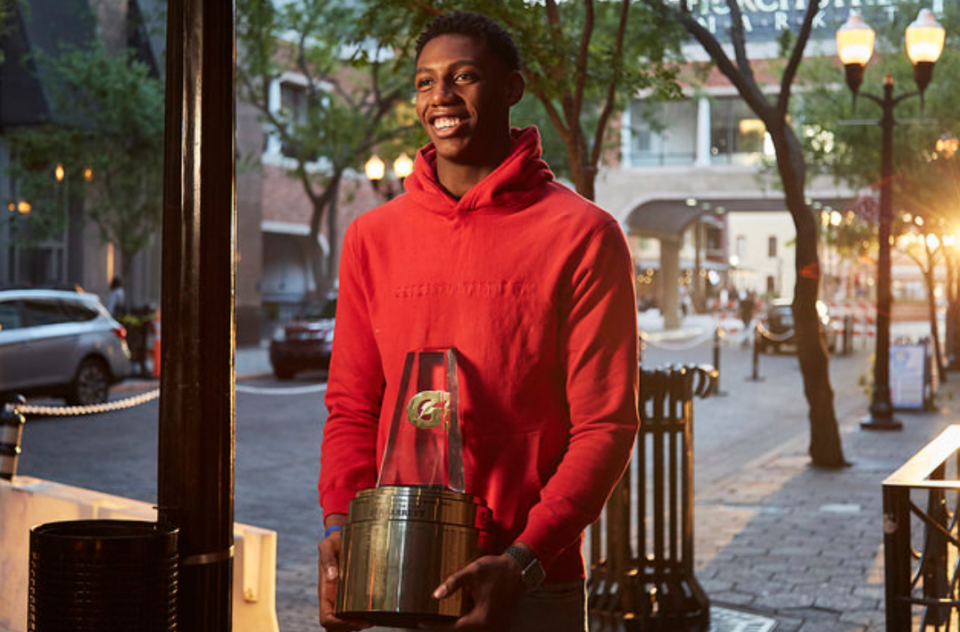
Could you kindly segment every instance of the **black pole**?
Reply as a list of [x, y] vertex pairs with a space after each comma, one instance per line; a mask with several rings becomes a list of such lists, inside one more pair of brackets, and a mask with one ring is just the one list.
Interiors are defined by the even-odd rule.
[[711, 394], [714, 396], [725, 396], [727, 393], [720, 390], [720, 352], [721, 326], [717, 325], [715, 329], [713, 343], [713, 366], [717, 373], [716, 378], [712, 383]]
[[755, 327], [754, 332], [752, 350], [752, 374], [749, 379], [752, 381], [763, 381], [764, 379], [759, 374], [760, 339], [761, 337], [759, 322]]
[[881, 430], [902, 430], [902, 424], [894, 418], [889, 385], [890, 318], [892, 305], [890, 243], [893, 208], [892, 192], [894, 108], [899, 101], [893, 97], [893, 76], [889, 74], [885, 78], [883, 99], [878, 101], [883, 111], [880, 123], [882, 131], [882, 155], [878, 236], [879, 243], [877, 293], [877, 323], [873, 389], [869, 415], [861, 421], [862, 429]]
[[235, 45], [233, 0], [170, 0], [167, 6], [166, 107], [162, 285], [163, 344], [162, 355], [158, 473], [159, 519], [162, 525], [179, 527], [178, 629], [182, 632], [230, 632], [232, 625], [231, 600], [233, 557], [234, 472], [234, 290], [236, 209], [234, 194], [234, 75]]

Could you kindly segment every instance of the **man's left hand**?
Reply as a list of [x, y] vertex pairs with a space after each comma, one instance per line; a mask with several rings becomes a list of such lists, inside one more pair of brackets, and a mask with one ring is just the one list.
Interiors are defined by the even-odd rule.
[[423, 628], [456, 632], [502, 631], [512, 615], [524, 591], [520, 566], [514, 559], [506, 555], [489, 555], [477, 559], [447, 578], [434, 592], [433, 596], [438, 599], [444, 599], [459, 590], [463, 591], [463, 597], [468, 611], [453, 624], [436, 626], [424, 623]]

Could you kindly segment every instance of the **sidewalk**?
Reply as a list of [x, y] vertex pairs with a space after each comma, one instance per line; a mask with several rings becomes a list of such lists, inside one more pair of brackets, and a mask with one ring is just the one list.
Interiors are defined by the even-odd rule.
[[865, 410], [839, 420], [845, 455], [851, 466], [840, 470], [824, 470], [809, 466], [806, 435], [740, 468], [735, 474], [697, 490], [695, 505], [695, 573], [715, 606], [744, 610], [778, 620], [777, 632], [879, 632], [885, 628], [883, 557], [882, 482], [951, 423], [960, 423], [960, 385], [954, 375], [949, 383], [942, 384], [938, 399], [941, 411], [928, 413], [896, 413], [904, 428], [899, 433], [862, 430], [858, 424]]
[[[258, 346], [249, 346], [237, 347], [235, 351], [235, 374], [238, 381], [268, 376], [272, 375], [272, 368], [269, 358], [269, 341], [264, 341]], [[112, 393], [123, 393], [147, 391], [159, 387], [159, 380], [151, 377], [134, 376], [128, 378], [111, 389]], [[147, 370], [152, 372], [152, 363], [148, 362]]]

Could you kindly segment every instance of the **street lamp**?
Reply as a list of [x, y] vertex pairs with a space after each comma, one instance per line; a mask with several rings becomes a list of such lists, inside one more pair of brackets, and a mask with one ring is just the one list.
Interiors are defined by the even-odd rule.
[[[922, 96], [931, 79], [933, 67], [942, 51], [945, 33], [929, 9], [922, 9], [917, 18], [906, 30], [907, 52], [914, 66], [914, 77], [918, 90], [893, 97], [893, 78], [890, 73], [885, 76], [883, 98], [868, 94], [862, 95], [881, 107], [882, 150], [878, 234], [879, 244], [877, 286], [877, 327], [873, 390], [869, 414], [861, 423], [861, 428], [879, 430], [898, 430], [903, 427], [893, 416], [889, 384], [890, 315], [892, 305], [890, 246], [892, 217], [893, 135], [895, 106], [912, 96]], [[838, 55], [846, 70], [847, 83], [855, 98], [862, 83], [864, 69], [873, 52], [874, 32], [863, 21], [860, 15], [852, 12], [847, 21], [837, 32]]]
[[364, 166], [366, 176], [371, 182], [375, 190], [379, 191], [379, 184], [385, 174], [385, 162], [374, 153], [366, 162]]
[[[386, 175], [386, 165], [384, 161], [375, 154], [365, 164], [365, 172], [375, 191], [380, 192], [380, 184]], [[394, 160], [392, 165], [394, 175], [397, 179], [402, 187], [404, 179], [413, 173], [414, 164], [413, 160], [405, 153], [401, 153], [401, 155]], [[392, 199], [396, 194], [389, 181], [385, 190], [386, 199]]]

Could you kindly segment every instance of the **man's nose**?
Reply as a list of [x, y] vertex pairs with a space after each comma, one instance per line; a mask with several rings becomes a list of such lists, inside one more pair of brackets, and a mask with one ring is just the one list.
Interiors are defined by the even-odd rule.
[[452, 81], [444, 79], [439, 81], [438, 82], [432, 96], [432, 100], [436, 102], [448, 102], [455, 98], [454, 85]]

